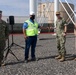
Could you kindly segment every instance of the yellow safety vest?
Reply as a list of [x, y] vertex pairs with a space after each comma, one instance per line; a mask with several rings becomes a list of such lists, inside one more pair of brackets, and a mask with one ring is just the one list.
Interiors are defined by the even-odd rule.
[[26, 35], [29, 36], [33, 36], [38, 35], [38, 23], [34, 22], [33, 24], [30, 20], [28, 20], [24, 22], [28, 23], [28, 28], [26, 30]]

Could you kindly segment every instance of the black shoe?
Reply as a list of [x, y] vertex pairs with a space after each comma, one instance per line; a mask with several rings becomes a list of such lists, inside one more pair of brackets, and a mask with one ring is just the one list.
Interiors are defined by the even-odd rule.
[[28, 63], [28, 60], [25, 60], [25, 63]]
[[28, 59], [25, 59], [25, 63], [28, 63]]
[[31, 61], [38, 61], [38, 59], [36, 58], [32, 58]]

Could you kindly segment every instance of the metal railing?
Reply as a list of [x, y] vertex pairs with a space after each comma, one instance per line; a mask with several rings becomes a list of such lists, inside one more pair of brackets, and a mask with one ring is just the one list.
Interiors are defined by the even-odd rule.
[[[70, 19], [75, 26], [75, 22], [74, 21], [66, 9], [61, 0], [59, 0], [62, 6]], [[70, 6], [68, 2], [66, 1], [68, 6], [69, 6], [70, 9], [73, 13], [75, 17], [75, 14], [73, 10]]]
[[[53, 4], [48, 4], [51, 2], [53, 2], [53, 0], [52, 1], [48, 0], [45, 0], [46, 5], [45, 6], [43, 10], [43, 12], [41, 12], [41, 16], [38, 17], [40, 17], [39, 24], [40, 22], [42, 27], [43, 25], [42, 21], [43, 21], [42, 19], [45, 18], [44, 21], [44, 23], [46, 19], [47, 18], [48, 19], [45, 15], [47, 14], [47, 16], [50, 16], [49, 11], [51, 12], [51, 9], [50, 9], [52, 5]], [[40, 4], [40, 0], [39, 3], [40, 5], [42, 2]], [[47, 21], [48, 21], [49, 20], [47, 20]]]

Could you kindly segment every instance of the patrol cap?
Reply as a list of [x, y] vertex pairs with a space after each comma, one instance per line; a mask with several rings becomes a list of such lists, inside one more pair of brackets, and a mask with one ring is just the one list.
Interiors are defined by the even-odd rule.
[[60, 15], [60, 12], [58, 11], [57, 10], [56, 15]]
[[30, 14], [31, 15], [35, 15], [35, 12], [31, 11]]
[[2, 11], [0, 9], [0, 14], [2, 14]]

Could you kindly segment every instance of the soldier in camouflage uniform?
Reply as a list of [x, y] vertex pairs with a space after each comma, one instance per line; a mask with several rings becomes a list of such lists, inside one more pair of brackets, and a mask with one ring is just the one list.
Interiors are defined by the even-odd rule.
[[[76, 24], [74, 25], [75, 27], [74, 28], [75, 40], [75, 51], [76, 49]], [[74, 60], [76, 61], [76, 57]]]
[[66, 51], [65, 46], [66, 38], [67, 24], [65, 20], [63, 20], [65, 19], [60, 16], [60, 12], [56, 12], [57, 19], [56, 24], [56, 33], [57, 47], [59, 55], [56, 57], [55, 58], [55, 59], [59, 59], [60, 62], [63, 62], [65, 59]]
[[3, 63], [4, 51], [4, 49], [6, 45], [6, 40], [8, 37], [8, 27], [6, 23], [6, 22], [1, 19], [2, 17], [2, 11], [0, 11], [0, 67]]

